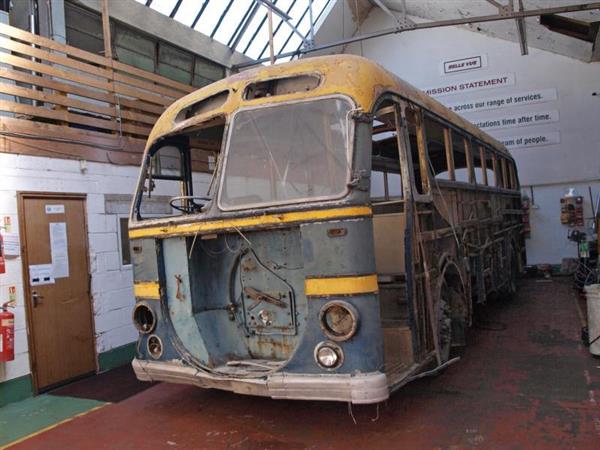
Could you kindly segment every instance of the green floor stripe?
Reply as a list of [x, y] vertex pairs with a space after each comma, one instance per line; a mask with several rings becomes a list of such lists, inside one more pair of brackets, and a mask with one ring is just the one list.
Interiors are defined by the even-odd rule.
[[20, 377], [2, 382], [0, 382], [0, 408], [7, 404], [25, 399], [33, 395], [31, 379], [30, 375]]
[[106, 403], [93, 400], [44, 394], [39, 396], [12, 403], [0, 408], [0, 447], [23, 437], [81, 413]]
[[134, 357], [135, 353], [135, 343], [130, 343], [99, 354], [99, 361], [100, 373], [126, 364], [130, 364]]

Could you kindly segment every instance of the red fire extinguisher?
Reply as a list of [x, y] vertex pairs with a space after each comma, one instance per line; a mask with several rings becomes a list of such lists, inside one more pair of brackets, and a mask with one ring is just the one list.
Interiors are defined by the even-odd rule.
[[0, 309], [0, 362], [4, 362], [14, 360], [14, 314], [8, 311], [8, 307], [13, 306], [12, 302], [5, 302]]
[[0, 232], [0, 274], [6, 273], [5, 272], [5, 264], [4, 247], [2, 234]]

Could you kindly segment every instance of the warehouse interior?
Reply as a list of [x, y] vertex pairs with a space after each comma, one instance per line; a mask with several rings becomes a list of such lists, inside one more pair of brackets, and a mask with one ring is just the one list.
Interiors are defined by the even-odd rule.
[[[0, 449], [169, 448], [393, 448], [596, 449], [600, 440], [600, 242], [600, 3], [571, 0], [0, 0]], [[258, 186], [251, 183], [267, 166], [272, 170]]]

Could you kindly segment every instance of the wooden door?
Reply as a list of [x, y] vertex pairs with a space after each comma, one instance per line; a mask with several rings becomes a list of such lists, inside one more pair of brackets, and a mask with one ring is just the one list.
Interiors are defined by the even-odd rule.
[[36, 391], [40, 391], [82, 375], [96, 371], [96, 363], [92, 309], [90, 293], [87, 238], [85, 216], [85, 196], [58, 195], [20, 194], [19, 198], [21, 235], [23, 239], [23, 256], [25, 280], [25, 301], [27, 306], [32, 370]]

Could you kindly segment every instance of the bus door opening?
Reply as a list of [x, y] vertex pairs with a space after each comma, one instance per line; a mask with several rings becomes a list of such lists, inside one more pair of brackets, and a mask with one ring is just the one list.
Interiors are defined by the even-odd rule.
[[381, 323], [384, 340], [384, 358], [386, 374], [392, 380], [396, 377], [400, 377], [414, 364], [412, 336], [411, 328], [409, 324], [405, 258], [405, 241], [406, 221], [405, 198], [401, 169], [400, 152], [398, 142], [398, 126], [400, 122], [396, 105], [388, 101], [377, 111], [373, 122], [371, 188], [370, 193], [373, 217], [374, 250], [379, 289]]

